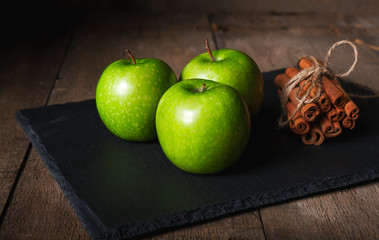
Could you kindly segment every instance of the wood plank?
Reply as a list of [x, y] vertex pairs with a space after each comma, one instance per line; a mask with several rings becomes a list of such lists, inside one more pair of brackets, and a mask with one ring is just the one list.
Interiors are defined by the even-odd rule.
[[[116, 59], [124, 57], [123, 49], [130, 48], [136, 57], [158, 57], [170, 64], [178, 76], [186, 62], [203, 50], [203, 37], [211, 38], [205, 15], [183, 15], [167, 16], [157, 19], [158, 15], [154, 15], [149, 19], [145, 16], [128, 16], [124, 15], [92, 17], [78, 28], [64, 66], [50, 98], [49, 104], [93, 98], [97, 80], [105, 66]], [[264, 71], [283, 67], [297, 61], [298, 55], [313, 51], [321, 57], [330, 45], [331, 38], [334, 42], [345, 36], [359, 36], [367, 42], [377, 44], [375, 36], [375, 21], [360, 19], [359, 24], [364, 25], [363, 30], [350, 28], [355, 24], [352, 18], [340, 17], [329, 20], [327, 16], [319, 17], [314, 25], [303, 17], [301, 22], [293, 13], [286, 16], [271, 14], [269, 18], [263, 14], [250, 14], [230, 17], [222, 14], [214, 16], [217, 39], [220, 47], [240, 47], [255, 58]], [[84, 230], [66, 199], [37, 154], [32, 150], [10, 205], [3, 225], [0, 230], [0, 238], [46, 239], [57, 238], [88, 238]], [[377, 229], [377, 210], [359, 205], [362, 200], [374, 207], [379, 205], [373, 197], [378, 196], [377, 186], [369, 185], [358, 191], [354, 190], [339, 197], [340, 192], [327, 194], [326, 200], [321, 198], [317, 200], [308, 199], [295, 201], [304, 206], [292, 212], [275, 206], [262, 210], [262, 216], [268, 238], [276, 238], [281, 236], [294, 236], [305, 237], [301, 222], [310, 215], [315, 215], [324, 222], [310, 220], [305, 226], [315, 229], [316, 234], [330, 233], [328, 225], [332, 223], [341, 231], [348, 230], [352, 224], [360, 224], [354, 230], [337, 236], [349, 237], [361, 231], [356, 229], [368, 223], [368, 231], [372, 235], [360, 235], [369, 237], [378, 233], [371, 231]], [[230, 237], [243, 238], [249, 235], [263, 238], [258, 212], [250, 212], [157, 236], [163, 239], [184, 238], [189, 235], [195, 238], [226, 238]], [[377, 53], [366, 45], [362, 45], [368, 57], [371, 74], [377, 73], [375, 62]], [[297, 218], [297, 226], [285, 226], [293, 219], [292, 214]], [[370, 23], [372, 35], [364, 35]], [[347, 208], [351, 206], [361, 206], [349, 212]], [[309, 41], [310, 36], [318, 40], [317, 44]], [[17, 144], [9, 143], [9, 149], [14, 149]], [[338, 208], [339, 201], [345, 201], [342, 208]], [[302, 28], [304, 21], [311, 25]], [[276, 226], [280, 226], [280, 231], [275, 232]], [[280, 29], [283, 20], [286, 25]], [[334, 23], [331, 28], [327, 22]], [[350, 218], [354, 219], [353, 223], [349, 223]], [[19, 130], [21, 138], [25, 136]], [[223, 234], [217, 234], [223, 228]], [[346, 23], [349, 18], [353, 23]], [[284, 35], [284, 43], [280, 40]], [[361, 207], [364, 214], [360, 214]], [[290, 230], [296, 231], [292, 235]], [[321, 45], [323, 50], [318, 50]], [[284, 49], [279, 48], [284, 45]]]
[[16, 121], [14, 115], [19, 109], [41, 106], [45, 104], [48, 96], [61, 64], [67, 46], [69, 41], [69, 32], [63, 32], [63, 37], [49, 33], [42, 35], [22, 36], [22, 39], [12, 37], [3, 39], [1, 46], [0, 65], [0, 122], [1, 126], [0, 131], [0, 176], [1, 180], [0, 191], [0, 208], [2, 212], [9, 195], [29, 144], [28, 140]]
[[259, 218], [258, 211], [250, 211], [252, 212], [243, 213], [212, 221], [198, 225], [192, 226], [162, 234], [156, 236], [151, 238], [152, 240], [163, 239], [228, 239], [265, 239], [265, 238], [261, 223]]
[[69, 101], [78, 101], [95, 97], [95, 91], [98, 79], [107, 65], [116, 60], [127, 57], [124, 51], [127, 47], [132, 52], [135, 58], [158, 58], [164, 61], [171, 67], [178, 77], [186, 63], [200, 52], [204, 51], [204, 37], [212, 38], [205, 15], [187, 17], [186, 15], [153, 15], [147, 16], [143, 14], [133, 15], [127, 15], [122, 13], [108, 14], [97, 13], [88, 17], [88, 21], [81, 26], [76, 32], [71, 49], [68, 55], [69, 63], [64, 65], [61, 75], [57, 81], [53, 90], [49, 104], [63, 103]]
[[357, 45], [359, 53], [359, 62], [356, 69], [351, 75], [351, 79], [358, 80], [363, 84], [378, 90], [379, 88], [379, 84], [378, 77], [373, 77], [379, 75], [379, 17], [376, 13], [376, 15], [343, 15], [344, 19], [351, 28], [351, 35], [350, 39]]
[[[162, 59], [170, 65], [178, 76], [181, 70], [188, 61], [200, 53], [205, 52], [204, 45], [204, 38], [212, 38], [206, 15], [187, 14], [165, 15], [152, 15], [148, 17], [144, 15], [110, 14], [98, 14], [88, 15], [86, 20], [78, 27], [73, 38], [72, 43], [61, 71], [50, 97], [49, 104], [55, 104], [94, 98], [97, 82], [104, 68], [111, 62], [127, 56], [123, 53], [126, 48], [130, 49], [136, 58], [142, 58], [153, 57]], [[78, 224], [78, 220], [58, 186], [53, 180], [45, 166], [33, 151], [25, 168], [25, 172], [21, 177], [1, 230], [4, 237], [15, 236], [22, 238], [34, 239], [55, 238], [61, 236], [68, 236], [73, 239], [88, 238], [82, 225]], [[225, 235], [242, 235], [251, 233], [262, 238], [262, 230], [257, 211], [251, 215], [220, 220], [196, 227], [192, 230], [185, 230], [174, 234], [174, 236], [184, 236], [188, 231], [193, 232], [193, 236], [205, 236], [214, 234], [218, 237], [216, 230], [224, 228]], [[250, 228], [243, 230], [241, 221], [245, 221]], [[239, 224], [234, 228], [228, 227], [231, 222]], [[166, 239], [170, 236], [160, 236], [155, 239]], [[32, 206], [31, 210], [26, 210]], [[215, 44], [211, 43], [212, 48]]]
[[378, 210], [379, 202], [379, 182], [343, 190], [332, 193], [320, 195], [300, 200], [261, 209], [261, 213], [262, 219], [266, 233], [267, 239], [365, 239], [369, 240], [379, 239], [379, 214]]
[[20, 179], [15, 192], [14, 197], [8, 209], [7, 214], [0, 231], [0, 239], [89, 239], [87, 232], [83, 228], [81, 223], [57, 184], [33, 147], [26, 164], [25, 169]]
[[[252, 14], [217, 14], [212, 17], [212, 23], [213, 27], [216, 31], [217, 42], [221, 48], [234, 48], [245, 52], [255, 59], [262, 71], [267, 71], [284, 68], [295, 65], [300, 57], [304, 55], [312, 55], [320, 59], [324, 60], [328, 49], [336, 42], [345, 39], [352, 41], [357, 38], [362, 39], [370, 44], [379, 46], [379, 39], [375, 36], [378, 36], [379, 28], [378, 24], [374, 25], [377, 17], [369, 15], [367, 17], [344, 14], [335, 15], [327, 14], [305, 13], [307, 14], [250, 13]], [[379, 82], [371, 76], [378, 76], [379, 72], [378, 56], [379, 52], [371, 49], [366, 45], [358, 45], [359, 53], [359, 60], [355, 69], [348, 78], [353, 81], [357, 82], [375, 89], [379, 89]], [[330, 60], [330, 68], [337, 72], [344, 72], [349, 68], [353, 61], [353, 51], [347, 46], [341, 46], [341, 48], [337, 48]]]
[[[263, 14], [217, 14], [212, 17], [212, 25], [216, 31], [216, 38], [220, 48], [232, 48], [241, 50], [252, 56], [263, 71], [279, 69], [294, 65], [302, 55], [309, 54], [322, 59], [330, 46], [336, 41], [347, 38], [352, 41], [356, 38], [364, 39], [372, 44], [377, 45], [377, 38], [373, 36], [378, 32], [378, 24], [374, 20], [378, 17], [368, 16], [335, 15], [309, 14]], [[260, 210], [267, 239], [378, 239], [379, 230], [378, 225], [378, 183], [359, 187], [304, 199], [263, 209]], [[379, 84], [376, 80], [379, 76], [378, 53], [367, 45], [359, 46], [360, 60], [353, 74], [348, 77], [354, 81], [379, 90]], [[342, 72], [352, 61], [350, 49], [344, 48], [337, 50], [335, 58], [339, 60], [331, 68]]]

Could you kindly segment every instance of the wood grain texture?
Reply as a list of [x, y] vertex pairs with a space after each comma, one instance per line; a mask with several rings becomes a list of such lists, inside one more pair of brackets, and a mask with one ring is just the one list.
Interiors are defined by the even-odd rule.
[[0, 189], [0, 208], [2, 211], [6, 202], [22, 162], [28, 146], [29, 141], [18, 124], [14, 116], [17, 111], [21, 109], [42, 106], [46, 103], [49, 93], [61, 64], [69, 39], [69, 33], [58, 38], [50, 35], [44, 36], [46, 39], [33, 38], [33, 37], [1, 45], [0, 66], [0, 150], [0, 176], [1, 180]]
[[251, 212], [243, 213], [232, 216], [227, 217], [201, 224], [158, 235], [151, 238], [152, 240], [165, 239], [221, 239], [255, 239], [260, 240], [265, 238], [261, 223], [259, 218], [258, 211], [253, 211]]
[[129, 49], [133, 54], [135, 58], [158, 58], [164, 61], [172, 68], [178, 77], [181, 71], [187, 62], [199, 53], [205, 51], [204, 42], [205, 37], [211, 38], [208, 23], [205, 15], [185, 15], [181, 14], [173, 15], [147, 15], [142, 14], [134, 15], [121, 13], [102, 14], [98, 13], [94, 14], [89, 14], [75, 32], [72, 44], [67, 56], [67, 59], [62, 69], [61, 74], [57, 80], [50, 99], [49, 104], [63, 103], [69, 101], [78, 101], [95, 97], [96, 86], [102, 72], [111, 62], [123, 58], [129, 58], [125, 53], [125, 49]]
[[[215, 14], [212, 18], [212, 25], [215, 30], [216, 37], [219, 48], [231, 48], [238, 49], [247, 53], [254, 58], [262, 71], [267, 71], [295, 66], [299, 58], [305, 55], [311, 55], [323, 60], [328, 50], [335, 42], [345, 39], [352, 41], [357, 38], [373, 45], [379, 45], [379, 40], [376, 36], [378, 36], [379, 26], [373, 23], [378, 20], [376, 16], [359, 16], [344, 14], [301, 13], [297, 14], [259, 13], [247, 14]], [[378, 56], [379, 52], [372, 49], [365, 44], [358, 45], [359, 55], [359, 61], [354, 71], [347, 77], [351, 80], [375, 89], [379, 89], [379, 81], [371, 77], [377, 75], [379, 71]], [[348, 46], [341, 46], [334, 51], [330, 59], [330, 68], [337, 73], [346, 72], [354, 60], [352, 49]]]
[[[263, 71], [284, 68], [295, 65], [299, 57], [309, 54], [322, 59], [331, 45], [335, 42], [342, 39], [348, 39], [352, 41], [356, 38], [365, 39], [373, 44], [378, 40], [371, 36], [377, 32], [377, 25], [372, 23], [376, 17], [372, 16], [364, 17], [345, 14], [334, 15], [326, 14], [310, 14], [235, 14], [217, 14], [212, 17], [212, 23], [216, 32], [217, 41], [220, 48], [230, 48], [239, 49], [247, 53], [254, 58]], [[378, 195], [378, 183], [365, 186], [331, 193], [266, 208], [260, 210], [267, 239], [377, 239], [379, 234]], [[373, 80], [371, 76], [379, 76], [378, 53], [366, 45], [359, 46], [359, 63], [353, 73], [348, 78], [354, 81], [379, 90], [379, 81]], [[338, 72], [346, 71], [353, 60], [351, 49], [342, 47], [331, 58], [331, 68]]]
[[12, 202], [8, 209], [6, 217], [0, 229], [0, 239], [89, 239], [88, 235], [82, 226], [74, 211], [60, 189], [42, 160], [33, 148], [29, 157], [23, 173], [16, 188]]
[[[126, 16], [122, 14], [98, 16], [90, 15], [76, 30], [62, 68], [50, 96], [48, 105], [94, 98], [97, 82], [101, 73], [108, 64], [126, 56], [123, 52], [125, 48], [131, 49], [135, 57], [152, 57], [159, 58], [167, 62], [179, 76], [181, 70], [188, 61], [201, 52], [204, 52], [204, 37], [211, 38], [208, 22], [205, 15], [180, 15], [161, 18], [157, 21], [153, 18], [144, 18], [144, 16]], [[70, 206], [67, 200], [42, 161], [33, 150], [14, 194], [14, 198], [9, 207], [3, 225], [0, 230], [1, 236], [6, 238], [55, 239], [80, 239], [89, 237]], [[220, 221], [196, 228], [195, 233], [203, 232], [207, 235], [205, 229], [209, 230], [208, 234], [213, 234], [212, 229], [224, 229], [224, 233], [231, 235], [242, 235], [252, 233], [261, 236], [261, 224], [256, 213], [245, 218], [251, 229], [227, 228], [231, 221], [235, 223], [241, 222], [240, 218], [232, 218], [225, 222]], [[185, 236], [185, 232], [179, 232], [176, 236]], [[128, 21], [132, 24], [124, 24]]]
[[366, 185], [343, 190], [331, 193], [325, 194], [261, 209], [261, 214], [267, 239], [361, 239], [372, 240], [379, 239], [379, 212], [378, 208], [379, 204], [379, 183], [374, 183]]
[[[104, 68], [113, 61], [125, 57], [124, 50], [128, 47], [137, 58], [155, 57], [166, 61], [178, 76], [187, 62], [200, 53], [204, 52], [204, 38], [212, 39], [213, 30], [218, 48], [232, 48], [242, 50], [254, 58], [263, 72], [295, 65], [300, 55], [311, 54], [322, 59], [331, 44], [344, 38], [351, 40], [359, 39], [360, 62], [350, 79], [379, 89], [379, 53], [374, 46], [379, 46], [378, 29], [378, 15], [356, 15], [349, 13], [326, 14], [321, 12], [303, 13], [299, 7], [292, 12], [289, 4], [283, 13], [273, 12], [249, 12], [247, 8], [233, 13], [227, 12], [206, 15], [207, 9], [201, 9], [203, 13], [173, 14], [161, 14], [159, 3], [157, 12], [132, 14], [123, 10], [107, 13], [89, 12], [74, 32], [68, 53], [64, 54], [69, 38], [61, 37], [47, 41], [26, 41], [17, 43], [0, 56], [0, 122], [4, 127], [0, 129], [0, 178], [3, 183], [0, 189], [0, 204], [4, 205], [26, 151], [29, 142], [12, 116], [18, 109], [44, 105], [49, 95], [50, 88], [54, 86], [50, 95], [48, 105], [94, 98], [97, 82]], [[152, 239], [321, 239], [378, 239], [379, 230], [378, 221], [378, 182], [362, 186], [311, 197], [243, 213], [153, 236]], [[89, 239], [88, 235], [55, 181], [34, 149], [26, 159], [26, 164], [13, 195], [0, 230], [0, 239]], [[348, 54], [341, 51], [343, 60], [339, 66], [342, 70], [350, 61]], [[223, 9], [226, 3], [222, 2], [217, 8]], [[168, 4], [172, 1], [162, 1], [161, 5]], [[215, 49], [215, 43], [211, 40], [211, 48]], [[65, 54], [64, 62], [60, 69], [60, 64]], [[183, 8], [185, 4], [177, 7]]]

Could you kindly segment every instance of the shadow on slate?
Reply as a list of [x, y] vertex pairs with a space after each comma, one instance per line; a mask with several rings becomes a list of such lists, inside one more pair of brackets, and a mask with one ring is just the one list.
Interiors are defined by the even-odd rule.
[[[242, 158], [230, 168], [223, 172], [213, 175], [195, 175], [183, 172], [177, 168], [166, 158], [157, 141], [145, 143], [128, 142], [113, 136], [105, 127], [99, 118], [94, 100], [23, 110], [16, 114], [17, 119], [70, 202], [92, 239], [117, 239], [138, 236], [216, 218], [238, 212], [356, 184], [376, 180], [379, 175], [379, 112], [375, 110], [379, 105], [379, 99], [355, 100], [361, 111], [355, 130], [344, 130], [343, 134], [332, 140], [327, 140], [320, 146], [307, 146], [302, 143], [300, 137], [295, 135], [286, 128], [280, 130], [277, 126], [277, 120], [280, 114], [279, 102], [273, 80], [276, 75], [284, 70], [263, 73], [265, 81], [265, 96], [261, 114], [253, 121], [252, 136], [248, 147]], [[358, 85], [352, 85], [352, 89], [357, 91]]]

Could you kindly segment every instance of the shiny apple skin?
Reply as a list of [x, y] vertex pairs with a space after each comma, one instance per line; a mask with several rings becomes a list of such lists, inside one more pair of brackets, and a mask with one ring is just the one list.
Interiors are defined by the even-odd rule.
[[[214, 81], [198, 79], [192, 79], [177, 83], [168, 90], [162, 97], [158, 105], [156, 119], [156, 123], [158, 138], [161, 146], [164, 152], [170, 161], [179, 168], [189, 173], [202, 174], [211, 174], [219, 172], [227, 168], [237, 161], [244, 151], [247, 145], [250, 136], [251, 126], [249, 111], [246, 103], [238, 91], [231, 87]], [[199, 92], [204, 82], [206, 87], [203, 92]]]
[[212, 60], [207, 52], [201, 54], [192, 59], [185, 67], [182, 71], [180, 78], [180, 81], [195, 78], [206, 79], [215, 81], [230, 85], [239, 91], [244, 98], [249, 108], [252, 119], [259, 114], [262, 105], [264, 93], [264, 82], [262, 74], [256, 62], [248, 55], [240, 51], [232, 49], [221, 49], [212, 51], [215, 61]]
[[131, 141], [150, 141], [157, 138], [155, 124], [156, 108], [161, 97], [168, 88], [178, 82], [175, 74], [168, 64], [158, 59], [147, 58], [145, 59], [137, 59], [134, 65], [131, 59], [124, 59], [116, 61], [109, 65], [104, 71], [99, 80], [96, 91], [96, 106], [101, 119], [110, 132], [123, 139]]

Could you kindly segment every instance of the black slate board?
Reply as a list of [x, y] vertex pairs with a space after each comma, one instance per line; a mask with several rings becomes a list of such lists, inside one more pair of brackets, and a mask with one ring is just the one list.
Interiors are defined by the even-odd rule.
[[[265, 85], [265, 95], [263, 108], [258, 118], [253, 121], [252, 137], [244, 156], [228, 170], [214, 175], [193, 175], [179, 170], [166, 158], [157, 141], [146, 143], [127, 142], [112, 135], [105, 127], [98, 116], [94, 100], [23, 110], [16, 114], [17, 119], [58, 183], [90, 235], [94, 239], [115, 239], [138, 236], [156, 231], [198, 222], [258, 207], [370, 181], [376, 180], [379, 175], [379, 111], [374, 110], [379, 106], [379, 99], [356, 101], [361, 111], [356, 127], [353, 131], [343, 129], [343, 134], [332, 140], [328, 140], [320, 146], [309, 146], [302, 144], [300, 138], [286, 129], [278, 129], [277, 122], [280, 112], [276, 89], [273, 83], [274, 77], [283, 70], [264, 73]], [[361, 90], [357, 85], [349, 85], [348, 88], [356, 92]]]

